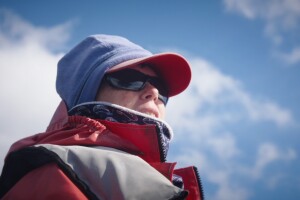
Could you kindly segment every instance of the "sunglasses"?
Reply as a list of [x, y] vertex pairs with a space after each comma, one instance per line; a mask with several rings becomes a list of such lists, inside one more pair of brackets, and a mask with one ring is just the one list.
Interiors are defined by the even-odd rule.
[[136, 70], [132, 69], [126, 69], [115, 72], [109, 73], [105, 75], [103, 80], [104, 80], [111, 86], [120, 89], [135, 91], [139, 91], [143, 89], [145, 87], [146, 83], [149, 83], [157, 89], [159, 93], [158, 95], [158, 99], [159, 99], [166, 105], [168, 101], [168, 92], [166, 88], [164, 83], [158, 78], [157, 77], [149, 76]]

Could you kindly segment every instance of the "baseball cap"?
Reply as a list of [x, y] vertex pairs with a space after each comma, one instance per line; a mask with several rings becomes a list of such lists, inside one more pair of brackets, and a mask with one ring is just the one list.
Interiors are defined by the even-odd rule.
[[161, 78], [165, 83], [169, 92], [169, 97], [177, 95], [187, 88], [191, 79], [191, 70], [189, 64], [183, 56], [175, 53], [164, 53], [154, 54], [147, 50], [123, 37], [112, 35], [97, 34], [89, 36], [72, 49], [58, 62], [58, 66], [56, 84], [56, 89], [61, 98], [65, 101], [68, 109], [70, 109], [78, 104], [95, 100], [102, 79], [105, 73], [111, 72], [133, 66], [133, 65], [146, 64], [150, 66]]
[[172, 53], [163, 53], [159, 54], [155, 54], [151, 56], [140, 58], [129, 60], [112, 67], [112, 68], [107, 71], [107, 73], [116, 71], [121, 70], [125, 68], [129, 68], [136, 65], [144, 64], [149, 66], [156, 72], [157, 72], [168, 88], [169, 96], [170, 97], [174, 96], [180, 93], [186, 89], [191, 79], [191, 71], [188, 62], [183, 57], [178, 54]]

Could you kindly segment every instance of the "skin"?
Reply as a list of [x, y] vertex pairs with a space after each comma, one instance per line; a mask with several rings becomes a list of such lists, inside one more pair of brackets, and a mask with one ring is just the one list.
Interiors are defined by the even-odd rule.
[[[155, 87], [148, 83], [147, 83], [144, 89], [140, 91], [133, 91], [125, 90], [114, 88], [107, 84], [103, 84], [100, 88], [98, 92], [96, 100], [99, 101], [103, 101], [108, 102], [122, 106], [143, 113], [150, 115], [157, 118], [164, 119], [165, 115], [165, 106], [162, 101], [158, 99], [158, 91]], [[150, 67], [144, 66], [135, 66], [131, 68], [139, 71], [147, 75], [157, 77], [157, 75]]]

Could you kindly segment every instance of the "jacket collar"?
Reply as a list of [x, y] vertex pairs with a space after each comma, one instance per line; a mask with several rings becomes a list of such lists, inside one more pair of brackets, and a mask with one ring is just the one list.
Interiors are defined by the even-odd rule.
[[[151, 143], [158, 143], [158, 147], [160, 152], [160, 160], [165, 161], [169, 147], [169, 143], [173, 136], [172, 130], [168, 124], [162, 120], [158, 119], [136, 111], [117, 105], [104, 102], [89, 102], [77, 105], [67, 112], [66, 104], [62, 101], [59, 105], [55, 112], [47, 129], [47, 132], [54, 131], [59, 129], [63, 127], [70, 120], [69, 116], [84, 116], [90, 118], [95, 119], [99, 121], [117, 134], [122, 134], [126, 128], [128, 135], [122, 135], [125, 137], [130, 137], [126, 139], [129, 139], [132, 143], [132, 140], [137, 140], [138, 145], [144, 143], [149, 143], [150, 148]], [[155, 141], [147, 141], [148, 139], [144, 136], [139, 135], [141, 141], [138, 141], [136, 137], [129, 138], [133, 136], [139, 132], [154, 132], [156, 136]], [[150, 149], [144, 148], [145, 151], [149, 151]]]
[[89, 102], [80, 104], [75, 106], [67, 112], [69, 116], [77, 115], [84, 116], [94, 119], [98, 119], [122, 123], [142, 125], [152, 124], [156, 125], [167, 139], [172, 140], [173, 134], [171, 127], [164, 121], [137, 111], [123, 107], [118, 105], [105, 102], [96, 101], [94, 102]]
[[[102, 102], [96, 101], [98, 102], [89, 102], [80, 104], [74, 107], [68, 111], [68, 115], [71, 116], [76, 115], [83, 116], [102, 121], [104, 124], [106, 121], [119, 123], [124, 125], [125, 124], [131, 124], [126, 128], [130, 131], [130, 125], [134, 124], [144, 126], [149, 125], [153, 125], [157, 134], [159, 142], [161, 147], [163, 160], [167, 159], [166, 158], [169, 147], [169, 143], [173, 135], [172, 130], [169, 125], [165, 122], [161, 120], [139, 112], [117, 105], [106, 102]], [[137, 134], [133, 132], [132, 134]]]

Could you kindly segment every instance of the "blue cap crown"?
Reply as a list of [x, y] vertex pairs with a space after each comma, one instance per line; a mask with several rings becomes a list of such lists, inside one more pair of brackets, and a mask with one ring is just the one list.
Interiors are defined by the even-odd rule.
[[81, 103], [92, 101], [94, 101], [96, 97], [98, 89], [105, 72], [114, 66], [126, 61], [138, 58], [148, 57], [154, 54], [122, 37], [107, 35], [92, 35], [82, 41], [63, 57], [61, 59], [58, 63], [56, 85], [56, 89], [61, 98], [64, 100], [68, 108], [69, 109]]

